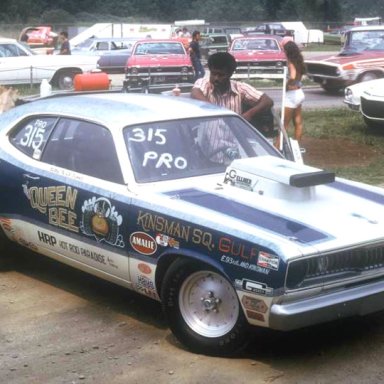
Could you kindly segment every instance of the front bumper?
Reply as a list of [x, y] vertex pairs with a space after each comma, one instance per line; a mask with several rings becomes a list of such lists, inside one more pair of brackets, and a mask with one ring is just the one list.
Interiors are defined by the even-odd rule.
[[332, 293], [313, 298], [305, 299], [296, 302], [284, 304], [273, 304], [270, 312], [269, 321], [269, 327], [273, 329], [287, 331], [314, 325], [348, 317], [365, 315], [384, 310], [384, 281], [378, 281], [365, 285], [341, 290], [337, 292]]

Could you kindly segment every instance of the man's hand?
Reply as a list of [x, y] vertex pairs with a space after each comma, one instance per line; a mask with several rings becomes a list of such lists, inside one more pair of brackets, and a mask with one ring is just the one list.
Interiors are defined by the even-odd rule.
[[266, 94], [264, 93], [259, 100], [256, 105], [250, 108], [245, 112], [241, 116], [248, 121], [251, 121], [254, 116], [256, 114], [261, 112], [272, 108], [274, 103], [272, 99]]

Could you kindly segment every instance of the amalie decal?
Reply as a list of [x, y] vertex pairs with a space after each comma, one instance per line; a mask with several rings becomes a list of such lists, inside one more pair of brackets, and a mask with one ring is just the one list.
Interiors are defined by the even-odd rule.
[[151, 236], [144, 232], [135, 232], [131, 234], [130, 239], [130, 243], [133, 249], [141, 254], [146, 255], [151, 255], [155, 253], [157, 249], [157, 244], [154, 238], [151, 237]]

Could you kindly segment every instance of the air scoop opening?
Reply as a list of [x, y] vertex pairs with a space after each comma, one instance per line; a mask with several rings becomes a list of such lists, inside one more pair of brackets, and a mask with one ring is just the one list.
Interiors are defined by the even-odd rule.
[[291, 176], [290, 179], [289, 185], [297, 187], [308, 187], [317, 185], [330, 183], [335, 181], [335, 173], [328, 171], [323, 170], [319, 170], [319, 171], [303, 173], [304, 174], [296, 174]]

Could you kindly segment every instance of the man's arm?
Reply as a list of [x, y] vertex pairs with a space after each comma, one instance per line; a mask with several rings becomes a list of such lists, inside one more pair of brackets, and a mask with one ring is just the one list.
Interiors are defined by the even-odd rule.
[[205, 95], [203, 93], [200, 88], [194, 87], [193, 87], [190, 94], [191, 96], [191, 98], [203, 101], [209, 102], [209, 101]]
[[267, 110], [273, 107], [274, 101], [266, 94], [264, 92], [255, 105], [242, 114], [242, 117], [248, 121], [251, 121], [254, 115]]

